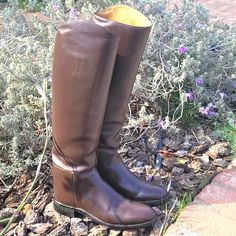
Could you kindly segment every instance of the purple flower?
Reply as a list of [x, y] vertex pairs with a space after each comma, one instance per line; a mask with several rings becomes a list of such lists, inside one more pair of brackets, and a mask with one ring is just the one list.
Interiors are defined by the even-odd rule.
[[221, 99], [225, 98], [223, 97], [227, 95], [223, 92], [220, 92], [220, 95]]
[[152, 175], [148, 175], [146, 178], [146, 180], [151, 182], [153, 180], [153, 176]]
[[236, 88], [236, 81], [233, 81], [232, 84], [232, 86], [235, 90]]
[[217, 113], [213, 111], [209, 111], [208, 113], [208, 117], [211, 118], [215, 117], [216, 115], [217, 117]]
[[192, 92], [188, 92], [187, 94], [186, 92], [186, 97], [189, 101], [193, 101], [194, 100], [193, 93]]
[[203, 107], [200, 107], [199, 110], [200, 113], [205, 116], [208, 116], [209, 111], [207, 111], [209, 110]]
[[60, 9], [60, 5], [56, 3], [52, 5], [52, 9], [55, 11], [61, 10]]
[[196, 85], [199, 86], [203, 86], [204, 84], [204, 82], [202, 78], [197, 78], [195, 81]]
[[69, 18], [71, 19], [75, 19], [77, 15], [77, 12], [75, 8], [71, 8], [70, 12], [69, 13]]
[[209, 118], [212, 117], [216, 116], [216, 114], [218, 113], [214, 112], [215, 105], [214, 107], [213, 103], [207, 103], [209, 104], [205, 107], [201, 107], [199, 108], [199, 112], [203, 115], [209, 117]]
[[187, 48], [182, 46], [178, 48], [179, 55], [180, 53], [181, 55], [185, 53], [187, 50]]
[[206, 108], [209, 110], [213, 109], [214, 107], [213, 103], [211, 102], [212, 103], [208, 103]]

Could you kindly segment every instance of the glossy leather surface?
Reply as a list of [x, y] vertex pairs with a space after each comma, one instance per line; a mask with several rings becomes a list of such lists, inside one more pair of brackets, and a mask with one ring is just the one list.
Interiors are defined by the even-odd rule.
[[140, 224], [152, 221], [155, 217], [155, 212], [149, 207], [126, 199], [115, 191], [101, 178], [96, 169], [96, 150], [98, 145], [108, 94], [118, 43], [118, 38], [110, 31], [93, 23], [84, 21], [73, 21], [60, 26], [57, 33], [55, 46], [53, 68], [52, 95], [52, 104], [53, 148], [53, 172], [55, 200], [69, 209], [79, 209], [100, 222], [115, 225], [131, 226], [135, 224]]
[[117, 191], [127, 198], [147, 203], [151, 200], [155, 204], [155, 199], [157, 204], [159, 204], [161, 200], [167, 196], [167, 191], [162, 186], [154, 185], [139, 179], [130, 172], [122, 162], [117, 152], [119, 145], [119, 134], [123, 124], [128, 103], [142, 55], [151, 29], [151, 25], [147, 26], [134, 26], [113, 21], [113, 20], [105, 18], [108, 15], [104, 9], [105, 13], [101, 12], [94, 15], [94, 22], [99, 25], [113, 32], [119, 39], [119, 44], [111, 83], [108, 98], [98, 149], [98, 170], [102, 177]]

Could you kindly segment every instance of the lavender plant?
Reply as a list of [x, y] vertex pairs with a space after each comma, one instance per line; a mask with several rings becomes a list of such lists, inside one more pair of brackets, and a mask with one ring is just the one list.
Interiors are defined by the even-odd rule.
[[55, 32], [55, 27], [52, 25], [45, 25], [39, 22], [27, 22], [23, 15], [13, 9], [6, 8], [0, 13], [3, 23], [0, 34], [0, 99], [1, 103], [0, 108], [0, 178], [17, 175], [29, 167], [38, 163], [38, 157], [42, 150], [45, 139], [45, 124], [43, 114], [43, 102], [41, 96], [36, 88], [42, 85], [43, 80], [50, 77], [53, 44]]
[[190, 0], [183, 1], [183, 6], [179, 7], [175, 6], [172, 10], [166, 10], [167, 1], [158, 2], [154, 1], [134, 1], [131, 4], [137, 7], [149, 17], [153, 24], [152, 32], [136, 82], [134, 89], [135, 96], [153, 103], [157, 113], [156, 119], [162, 118], [163, 120], [168, 122], [167, 126], [189, 123], [189, 118], [202, 117], [220, 120], [231, 119], [235, 117], [236, 99], [236, 50], [235, 46], [236, 42], [236, 29], [220, 22], [211, 22], [207, 10], [202, 6]]

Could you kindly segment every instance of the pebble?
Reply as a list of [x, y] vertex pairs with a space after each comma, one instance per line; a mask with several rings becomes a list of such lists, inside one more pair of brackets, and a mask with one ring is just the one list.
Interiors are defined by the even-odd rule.
[[77, 218], [71, 218], [71, 224], [70, 229], [73, 236], [84, 236], [88, 235], [88, 227], [81, 219]]
[[14, 214], [16, 210], [12, 208], [5, 208], [1, 210], [0, 211], [0, 218], [5, 218], [9, 217], [13, 214]]
[[26, 236], [27, 230], [26, 226], [24, 222], [20, 221], [18, 225], [15, 229], [14, 235], [21, 236]]
[[184, 157], [188, 152], [185, 150], [180, 150], [176, 152], [176, 155], [179, 157]]
[[160, 176], [165, 176], [166, 175], [166, 171], [162, 169], [160, 169], [159, 172]]
[[116, 230], [111, 229], [109, 233], [109, 236], [119, 236], [121, 232], [122, 231]]
[[29, 210], [27, 211], [25, 216], [24, 221], [27, 225], [38, 223], [39, 217], [37, 213], [36, 211], [35, 213], [35, 211], [31, 209], [32, 210]]
[[224, 156], [228, 156], [230, 153], [230, 151], [228, 147], [228, 143], [226, 142], [223, 142], [216, 144], [210, 147], [208, 152], [207, 153], [207, 154], [210, 158], [215, 159], [219, 157], [219, 156], [223, 157]]
[[49, 223], [35, 223], [37, 224], [33, 224], [26, 227], [31, 230], [31, 232], [41, 235], [45, 235], [45, 234], [49, 229], [53, 227], [53, 225]]
[[143, 166], [143, 162], [139, 161], [136, 162], [136, 167], [142, 167]]
[[62, 215], [61, 215], [54, 210], [53, 206], [53, 202], [50, 202], [45, 208], [44, 212], [44, 216], [50, 218], [50, 220], [54, 223], [61, 224], [59, 225], [64, 225], [70, 223], [70, 218], [66, 216]]
[[204, 153], [200, 158], [200, 159], [203, 163], [204, 164], [209, 164], [209, 162], [210, 160], [208, 155]]
[[184, 169], [183, 168], [175, 167], [172, 169], [172, 174], [176, 176], [178, 176], [184, 173]]
[[139, 235], [137, 230], [126, 230], [122, 232], [122, 236], [138, 236]]
[[222, 159], [218, 158], [219, 159], [216, 159], [213, 161], [213, 165], [218, 166], [224, 168], [226, 168], [228, 166], [228, 162]]
[[48, 235], [47, 233], [47, 236], [68, 236], [72, 235], [70, 234], [68, 229], [68, 225], [63, 225], [61, 226], [60, 226], [51, 231]]

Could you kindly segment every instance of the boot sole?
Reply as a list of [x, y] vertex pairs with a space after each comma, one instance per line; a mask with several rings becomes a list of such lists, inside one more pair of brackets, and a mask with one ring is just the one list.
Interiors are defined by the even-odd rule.
[[88, 217], [95, 223], [102, 225], [104, 225], [110, 228], [118, 229], [122, 230], [127, 229], [145, 228], [154, 225], [157, 220], [155, 216], [152, 220], [142, 223], [134, 224], [121, 225], [123, 224], [113, 224], [105, 222], [99, 219], [87, 212], [79, 208], [75, 208], [65, 205], [54, 200], [53, 202], [54, 210], [58, 212], [60, 214], [67, 216], [71, 218], [83, 218]]

